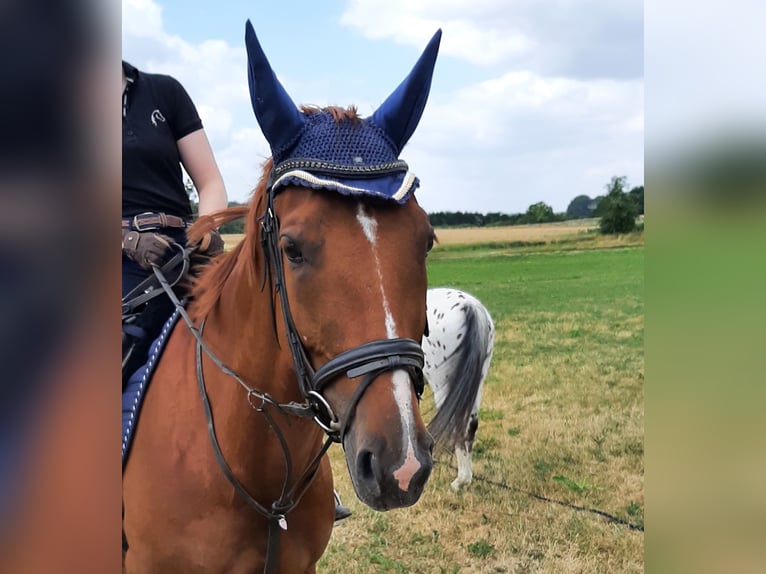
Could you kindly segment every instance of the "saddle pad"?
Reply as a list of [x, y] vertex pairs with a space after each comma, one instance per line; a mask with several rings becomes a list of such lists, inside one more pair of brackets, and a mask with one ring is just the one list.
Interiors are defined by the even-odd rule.
[[163, 327], [160, 334], [150, 347], [147, 364], [136, 370], [130, 377], [122, 393], [122, 461], [124, 470], [131, 444], [133, 433], [137, 423], [144, 396], [152, 375], [171, 332], [180, 315], [177, 309], [166, 322]]

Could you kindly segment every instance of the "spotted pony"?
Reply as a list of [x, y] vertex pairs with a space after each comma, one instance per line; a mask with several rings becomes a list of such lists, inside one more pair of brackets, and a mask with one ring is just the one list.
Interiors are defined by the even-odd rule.
[[454, 449], [458, 466], [458, 475], [451, 485], [454, 490], [458, 491], [470, 485], [472, 478], [472, 464], [471, 453], [478, 426], [478, 416], [482, 395], [483, 385], [489, 370], [494, 348], [494, 323], [488, 311], [480, 301], [468, 293], [453, 288], [430, 288], [427, 293], [427, 306], [429, 333], [421, 339], [425, 356], [424, 375], [433, 392], [436, 413], [427, 428], [443, 451]]

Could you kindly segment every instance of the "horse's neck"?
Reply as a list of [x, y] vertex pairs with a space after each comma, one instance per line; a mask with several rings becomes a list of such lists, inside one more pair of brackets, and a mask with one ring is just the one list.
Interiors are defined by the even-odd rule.
[[[271, 290], [267, 284], [262, 291], [258, 280], [254, 282], [247, 269], [239, 264], [227, 281], [219, 301], [207, 319], [205, 327], [205, 340], [209, 337], [221, 360], [239, 375], [246, 384], [259, 393], [267, 394], [279, 403], [302, 402], [294, 372], [289, 348], [285, 340], [278, 343], [274, 323], [282, 320], [278, 306], [272, 313]], [[252, 397], [230, 377], [215, 369], [205, 369], [210, 375], [209, 391], [210, 399], [222, 416], [216, 416], [222, 443], [227, 444], [243, 470], [250, 470], [249, 476], [258, 476], [265, 462], [275, 456], [281, 461], [283, 454], [279, 443], [262, 434], [267, 430], [264, 415], [252, 409], [258, 406], [258, 399]], [[296, 470], [301, 472], [316, 453], [322, 434], [310, 418], [300, 418], [287, 425], [283, 415], [277, 415], [272, 406], [270, 412], [286, 441]]]
[[296, 400], [294, 378], [288, 347], [284, 342], [278, 343], [275, 327], [281, 320], [280, 309], [272, 309], [271, 289], [267, 283], [262, 290], [260, 280], [254, 277], [249, 268], [240, 261], [227, 279], [219, 300], [206, 322], [205, 333], [213, 337], [216, 348], [220, 349], [221, 359], [233, 370], [258, 391], [267, 392], [279, 400]]

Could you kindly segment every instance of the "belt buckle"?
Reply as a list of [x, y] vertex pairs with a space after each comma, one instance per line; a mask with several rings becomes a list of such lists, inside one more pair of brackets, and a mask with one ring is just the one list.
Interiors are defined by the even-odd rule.
[[158, 229], [159, 228], [157, 224], [148, 225], [143, 228], [139, 220], [140, 217], [149, 216], [153, 216], [157, 215], [153, 212], [144, 212], [133, 217], [132, 224], [134, 229], [139, 232]]

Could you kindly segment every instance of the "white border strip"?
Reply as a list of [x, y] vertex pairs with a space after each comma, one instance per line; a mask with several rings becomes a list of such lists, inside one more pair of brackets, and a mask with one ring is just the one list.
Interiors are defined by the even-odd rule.
[[[341, 189], [352, 193], [371, 194], [370, 190], [362, 188], [346, 185], [334, 179], [323, 179], [303, 170], [292, 170], [282, 175], [273, 183], [273, 187], [277, 187], [287, 178], [293, 177], [304, 180], [312, 185], [323, 186]], [[412, 186], [416, 176], [411, 171], [407, 171], [401, 186], [391, 198], [398, 201], [408, 193]]]

